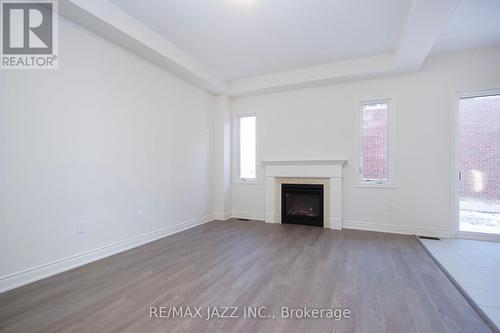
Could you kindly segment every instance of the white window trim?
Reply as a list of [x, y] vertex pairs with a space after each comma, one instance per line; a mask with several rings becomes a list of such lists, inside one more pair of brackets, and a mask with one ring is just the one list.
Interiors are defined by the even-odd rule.
[[[357, 115], [356, 120], [358, 135], [358, 177], [358, 183], [354, 186], [362, 188], [376, 188], [395, 189], [394, 176], [393, 142], [394, 132], [394, 104], [391, 98], [385, 98], [381, 99], [371, 99], [359, 101], [356, 106], [357, 108], [356, 113]], [[388, 146], [387, 144], [388, 176], [388, 180], [380, 182], [369, 180], [364, 180], [362, 177], [362, 165], [363, 161], [362, 156], [362, 114], [364, 105], [373, 104], [379, 104], [382, 103], [387, 103], [387, 123], [388, 129], [387, 133], [388, 139], [387, 137]]]
[[[233, 150], [233, 183], [238, 184], [247, 184], [254, 185], [259, 184], [259, 179], [258, 144], [258, 140], [257, 129], [258, 121], [256, 113], [237, 113], [233, 115], [233, 133], [235, 134], [232, 139], [233, 147], [232, 152]], [[256, 125], [256, 164], [255, 169], [256, 176], [254, 179], [250, 178], [240, 178], [240, 128], [239, 130], [240, 123], [239, 118], [254, 116]]]

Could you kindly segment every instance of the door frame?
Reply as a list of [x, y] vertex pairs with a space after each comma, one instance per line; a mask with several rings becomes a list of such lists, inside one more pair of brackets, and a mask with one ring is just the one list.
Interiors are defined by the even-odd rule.
[[[452, 93], [452, 112], [451, 119], [452, 123], [451, 138], [452, 147], [451, 154], [451, 162], [452, 166], [451, 179], [451, 191], [452, 195], [451, 206], [452, 231], [455, 238], [472, 239], [476, 240], [495, 241], [500, 242], [500, 234], [491, 234], [476, 232], [460, 231], [460, 207], [459, 202], [460, 198], [459, 191], [459, 181], [458, 177], [459, 155], [458, 151], [459, 147], [458, 143], [459, 125], [459, 99], [463, 98], [467, 98], [494, 95], [500, 95], [500, 88], [486, 88], [484, 89], [474, 89], [458, 91]], [[500, 87], [499, 83], [496, 87]]]

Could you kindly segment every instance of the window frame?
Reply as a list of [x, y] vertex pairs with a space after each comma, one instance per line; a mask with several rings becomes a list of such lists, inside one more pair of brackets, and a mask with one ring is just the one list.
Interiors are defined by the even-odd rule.
[[[394, 177], [393, 158], [392, 154], [393, 120], [392, 110], [393, 108], [393, 103], [391, 98], [383, 98], [381, 99], [372, 99], [359, 101], [357, 105], [357, 111], [358, 149], [358, 183], [357, 187], [382, 188], [395, 188], [393, 181]], [[387, 104], [387, 180], [384, 181], [370, 180], [363, 179], [363, 126], [363, 107], [367, 105], [372, 105], [374, 104]]]
[[[258, 170], [258, 153], [257, 144], [258, 140], [257, 135], [257, 117], [256, 113], [238, 113], [234, 114], [233, 123], [234, 133], [235, 133], [233, 142], [234, 146], [233, 153], [234, 158], [233, 159], [233, 183], [244, 184], [258, 184], [259, 171]], [[240, 118], [255, 117], [255, 168], [255, 178], [245, 178], [241, 177], [240, 168]]]

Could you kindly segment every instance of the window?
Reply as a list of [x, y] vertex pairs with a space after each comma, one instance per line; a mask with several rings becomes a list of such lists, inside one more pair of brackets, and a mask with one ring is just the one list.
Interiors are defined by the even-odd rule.
[[239, 178], [244, 181], [251, 181], [256, 179], [256, 115], [237, 115], [237, 120], [238, 158], [238, 168]]
[[389, 105], [388, 101], [377, 101], [375, 102], [361, 103], [360, 118], [361, 143], [360, 170], [360, 179], [362, 184], [387, 184], [389, 180], [388, 139], [388, 117]]

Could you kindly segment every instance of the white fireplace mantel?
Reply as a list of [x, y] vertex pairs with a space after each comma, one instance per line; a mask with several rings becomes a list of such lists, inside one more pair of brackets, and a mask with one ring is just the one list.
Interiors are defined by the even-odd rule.
[[348, 161], [344, 160], [335, 160], [272, 160], [262, 161], [265, 171], [265, 221], [268, 223], [282, 223], [278, 219], [276, 212], [277, 202], [276, 204], [277, 178], [299, 178], [326, 179], [329, 185], [329, 192], [327, 205], [329, 205], [329, 217], [330, 221], [325, 221], [325, 225], [329, 225], [330, 229], [342, 229], [342, 178], [343, 180], [342, 169], [343, 165]]

